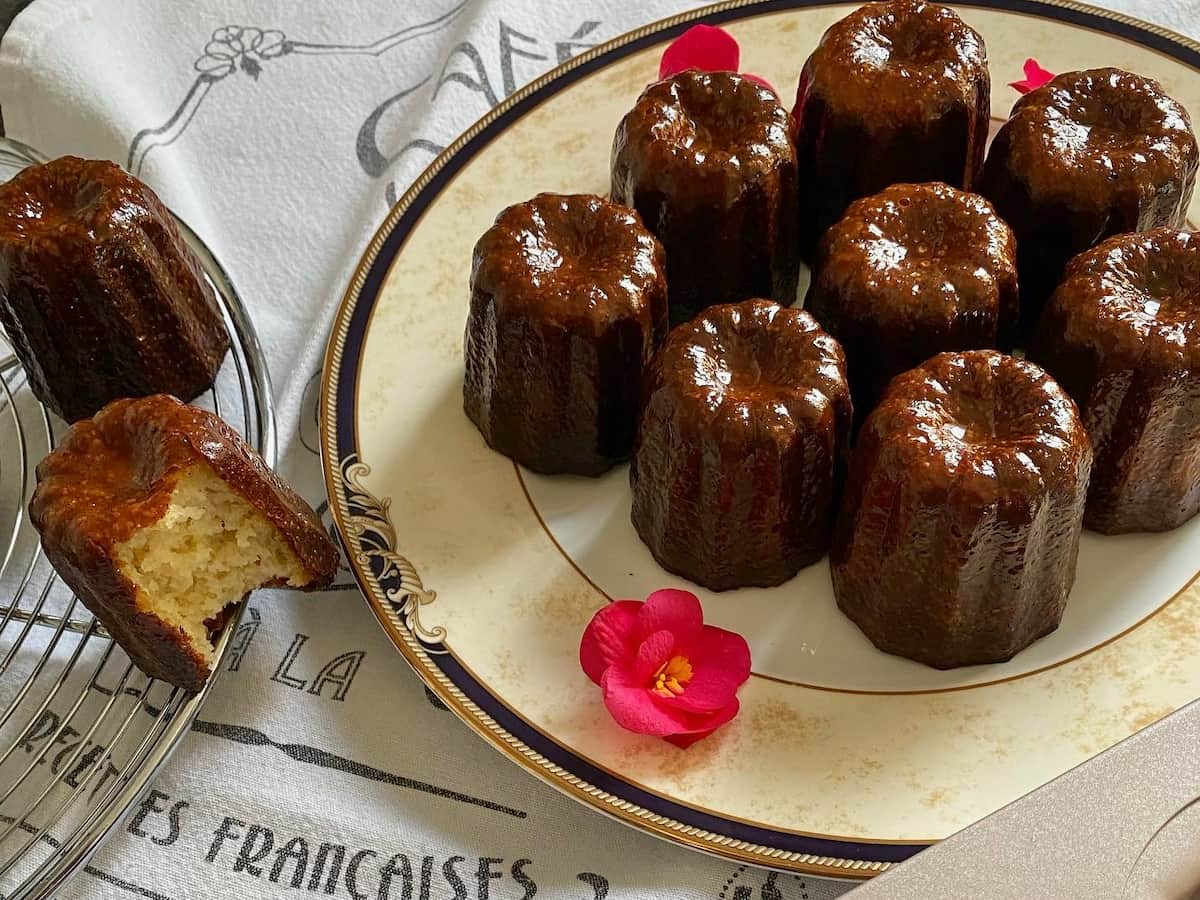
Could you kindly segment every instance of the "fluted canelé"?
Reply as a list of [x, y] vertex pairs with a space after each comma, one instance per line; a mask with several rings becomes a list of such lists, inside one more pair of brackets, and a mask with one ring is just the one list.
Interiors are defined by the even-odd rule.
[[796, 233], [796, 157], [789, 114], [771, 89], [734, 73], [689, 70], [647, 87], [617, 128], [612, 151], [612, 199], [636, 208], [646, 225], [665, 245], [672, 320], [682, 322], [707, 306], [765, 296], [789, 306], [795, 299], [799, 267]]
[[1045, 304], [1059, 282], [1070, 259], [1112, 235], [1183, 226], [1200, 156], [1188, 113], [1152, 79], [1113, 68], [1064, 73], [1018, 100], [990, 148], [979, 188], [1013, 229], [1017, 238], [1023, 333], [1032, 336]]
[[843, 354], [837, 342], [823, 331], [809, 313], [760, 299], [711, 308], [672, 331], [649, 369], [644, 406], [631, 468], [633, 525], [662, 567], [713, 590], [778, 585], [824, 555], [829, 541], [836, 500], [844, 472], [852, 412]]
[[962, 189], [973, 189], [983, 162], [990, 115], [990, 82], [985, 45], [979, 34], [948, 8], [922, 0], [866, 3], [830, 27], [802, 69], [793, 114], [797, 124], [797, 152], [800, 177], [799, 204], [801, 253], [808, 260], [825, 230], [839, 219], [853, 200], [868, 196], [894, 183], [940, 181]]
[[1018, 315], [1016, 242], [1011, 231], [983, 197], [939, 183], [895, 185], [853, 203], [845, 215], [825, 235], [820, 243], [805, 306], [842, 345], [846, 355], [857, 420], [861, 422], [876, 404], [891, 378], [943, 351], [1011, 347]]
[[895, 379], [859, 432], [831, 552], [832, 581], [839, 606], [879, 649], [940, 668], [1005, 661], [1058, 626], [1074, 579], [1092, 452], [1074, 402], [1048, 374], [1032, 363], [989, 350], [941, 354]]
[[1077, 402], [1096, 453], [1084, 525], [1099, 532], [1162, 531], [1176, 527], [1200, 512], [1200, 235], [1166, 228], [1114, 237], [1074, 259], [1045, 311], [1030, 356], [1051, 372]]
[[465, 336], [464, 408], [490, 446], [536, 472], [599, 475], [630, 455], [636, 426], [643, 370], [668, 329], [667, 287], [662, 246], [632, 210], [593, 195], [543, 194], [504, 210], [475, 246], [471, 279], [471, 297]]
[[110, 162], [65, 157], [26, 169], [0, 187], [0, 320], [38, 398], [69, 423], [91, 416], [113, 399], [167, 393], [189, 401], [211, 387], [231, 342], [216, 298], [170, 215], [150, 188]]

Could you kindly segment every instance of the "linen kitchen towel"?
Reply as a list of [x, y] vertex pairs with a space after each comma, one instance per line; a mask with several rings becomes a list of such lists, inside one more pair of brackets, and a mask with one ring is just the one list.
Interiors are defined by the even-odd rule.
[[[279, 411], [280, 469], [316, 505], [323, 497], [315, 430], [318, 371], [332, 313], [368, 240], [392, 203], [438, 152], [493, 105], [542, 72], [600, 41], [694, 5], [688, 0], [541, 2], [534, 0], [369, 0], [296, 4], [273, 0], [203, 0], [167, 4], [141, 0], [36, 0], [15, 19], [0, 46], [0, 103], [7, 132], [51, 155], [70, 153], [116, 160], [150, 183], [214, 250], [237, 284], [268, 354]], [[558, 898], [633, 900], [815, 900], [841, 895], [849, 885], [749, 869], [676, 848], [600, 817], [530, 777], [482, 743], [429, 695], [388, 642], [344, 570], [335, 589], [317, 596], [266, 592], [253, 597], [224, 671], [191, 734], [125, 826], [62, 892], [68, 898], [285, 898], [317, 896], [403, 900]], [[1198, 0], [1122, 0], [1120, 9], [1200, 34]]]

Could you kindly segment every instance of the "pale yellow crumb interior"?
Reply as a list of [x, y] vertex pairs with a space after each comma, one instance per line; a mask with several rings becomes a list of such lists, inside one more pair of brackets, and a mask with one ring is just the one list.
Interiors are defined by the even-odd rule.
[[164, 517], [136, 532], [129, 540], [115, 547], [119, 569], [138, 589], [137, 605], [183, 631], [206, 662], [211, 661], [212, 648], [205, 622], [250, 591], [270, 581], [281, 579], [294, 586], [302, 586], [310, 579], [296, 555], [269, 520], [222, 481], [206, 463], [197, 463], [181, 473]]

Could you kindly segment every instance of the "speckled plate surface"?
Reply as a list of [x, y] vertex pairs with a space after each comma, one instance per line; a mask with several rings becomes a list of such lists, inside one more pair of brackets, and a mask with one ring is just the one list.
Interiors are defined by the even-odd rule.
[[[687, 751], [618, 729], [576, 662], [579, 636], [593, 612], [612, 597], [643, 597], [658, 586], [690, 586], [658, 568], [630, 526], [626, 467], [597, 480], [536, 477], [489, 450], [461, 410], [462, 346], [472, 245], [501, 208], [544, 190], [606, 192], [611, 136], [620, 117], [655, 74], [663, 44], [698, 19], [725, 25], [741, 40], [743, 65], [779, 86], [789, 101], [802, 62], [826, 27], [853, 6], [775, 1], [723, 4], [647, 27], [587, 53], [507, 99], [438, 158], [388, 216], [354, 275], [334, 325], [324, 371], [322, 437], [328, 490], [360, 584], [396, 646], [437, 694], [491, 744], [542, 778], [603, 812], [674, 841], [737, 859], [805, 872], [856, 877], [873, 874], [996, 809], [1200, 695], [1200, 519], [1166, 536], [1084, 537], [1077, 581], [1061, 629], [1003, 665], [939, 672], [878, 652], [836, 608], [824, 562], [778, 588], [701, 596], [707, 619], [747, 635], [756, 672], [741, 692], [743, 712], [731, 725]], [[993, 116], [1003, 118], [1016, 96], [1006, 85], [1030, 54], [1054, 71], [1111, 64], [1154, 76], [1194, 114], [1200, 113], [1200, 46], [1146, 25], [1074, 4], [1001, 0], [957, 8], [987, 41], [993, 76]]]

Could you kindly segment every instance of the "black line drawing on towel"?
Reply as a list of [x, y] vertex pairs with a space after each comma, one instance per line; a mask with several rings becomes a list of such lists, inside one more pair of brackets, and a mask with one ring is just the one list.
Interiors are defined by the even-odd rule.
[[290, 55], [356, 55], [379, 56], [422, 36], [444, 29], [459, 16], [472, 0], [461, 0], [436, 18], [405, 27], [369, 43], [359, 44], [313, 42], [289, 39], [281, 30], [229, 24], [215, 30], [193, 66], [197, 74], [182, 100], [165, 122], [158, 126], [141, 130], [132, 138], [125, 168], [139, 176], [148, 154], [157, 148], [171, 145], [182, 136], [215, 85], [239, 72], [256, 81], [262, 72], [265, 63]]
[[609, 892], [609, 881], [602, 876], [593, 873], [585, 872], [577, 875], [578, 880], [592, 887], [594, 894], [593, 900], [605, 900]]
[[[84, 866], [82, 871], [110, 885], [151, 900], [173, 900], [173, 898], [128, 880], [115, 876], [89, 864]], [[60, 848], [61, 842], [49, 834], [39, 833], [39, 829], [27, 822], [16, 822], [16, 827], [29, 834], [38, 836], [39, 841], [56, 850]], [[0, 815], [0, 823], [7, 825], [13, 825], [15, 820], [10, 816]]]
[[191, 727], [193, 731], [250, 746], [271, 747], [279, 750], [295, 761], [353, 775], [374, 781], [428, 794], [461, 803], [486, 809], [519, 819], [529, 817], [526, 811], [422, 781], [384, 771], [321, 749], [301, 744], [277, 742], [261, 731], [251, 727], [196, 719]]
[[[523, 33], [502, 20], [498, 20], [497, 51], [498, 71], [494, 79], [478, 45], [468, 40], [458, 43], [446, 55], [436, 78], [430, 71], [379, 102], [365, 118], [356, 138], [356, 152], [361, 169], [372, 178], [380, 178], [408, 152], [421, 152], [431, 159], [443, 151], [444, 143], [421, 135], [408, 141], [386, 154], [380, 147], [379, 128], [382, 118], [424, 88], [432, 86], [428, 102], [432, 105], [443, 96], [443, 88], [453, 84], [480, 96], [479, 115], [516, 91], [520, 84], [555, 64], [561, 64], [595, 44], [587, 39], [602, 25], [599, 20], [585, 19], [567, 38], [550, 40]], [[257, 82], [266, 64], [290, 55], [351, 55], [379, 56], [416, 39], [445, 29], [458, 17], [472, 0], [462, 0], [435, 18], [402, 28], [367, 44], [309, 42], [289, 39], [281, 29], [228, 25], [216, 29], [193, 64], [196, 74], [183, 99], [163, 123], [138, 131], [130, 141], [125, 168], [139, 176], [151, 151], [174, 144], [186, 132], [215, 85], [239, 74]], [[396, 181], [389, 179], [384, 192], [387, 205], [392, 206], [398, 197]], [[518, 73], [516, 60], [532, 61], [535, 72]]]
[[426, 699], [433, 708], [443, 712], [450, 712], [449, 707], [426, 685], [422, 685]]
[[311, 589], [308, 593], [326, 593], [350, 590], [357, 590], [357, 585], [352, 576], [346, 558], [345, 547], [342, 540], [341, 535], [334, 522], [328, 500], [323, 500], [313, 508], [327, 533], [339, 550], [339, 558], [338, 571], [332, 583], [324, 588]]
[[299, 444], [315, 457], [320, 457], [320, 402], [322, 369], [318, 368], [309, 378], [302, 393], [298, 426]]
[[228, 655], [229, 659], [227, 670], [235, 672], [239, 670], [242, 662], [262, 623], [261, 615], [257, 607], [248, 605], [242, 620], [231, 639]]
[[[736, 868], [725, 882], [716, 900], [809, 900], [806, 883], [802, 877], [794, 874], [788, 875], [741, 865]], [[761, 881], [756, 891], [754, 884], [742, 883]]]
[[[540, 51], [544, 42], [536, 36], [522, 33], [501, 19], [498, 23], [498, 78], [494, 79], [478, 46], [470, 41], [460, 42], [447, 53], [436, 81], [431, 74], [407, 86], [384, 100], [370, 112], [360, 128], [356, 140], [357, 156], [363, 171], [372, 177], [381, 177], [409, 152], [420, 151], [432, 159], [445, 149], [444, 145], [424, 137], [413, 138], [389, 154], [381, 150], [378, 132], [381, 121], [390, 110], [433, 81], [433, 87], [429, 102], [435, 104], [449, 85], [457, 85], [482, 98], [478, 111], [480, 115], [514, 93], [525, 79], [517, 77], [516, 59], [534, 61], [539, 73], [552, 64], [562, 64], [581, 51], [595, 45], [586, 38], [602, 25], [599, 20], [585, 19], [567, 39], [553, 42], [553, 60], [548, 49]], [[398, 197], [396, 181], [392, 180], [385, 186], [385, 200], [389, 207], [395, 204]]]

